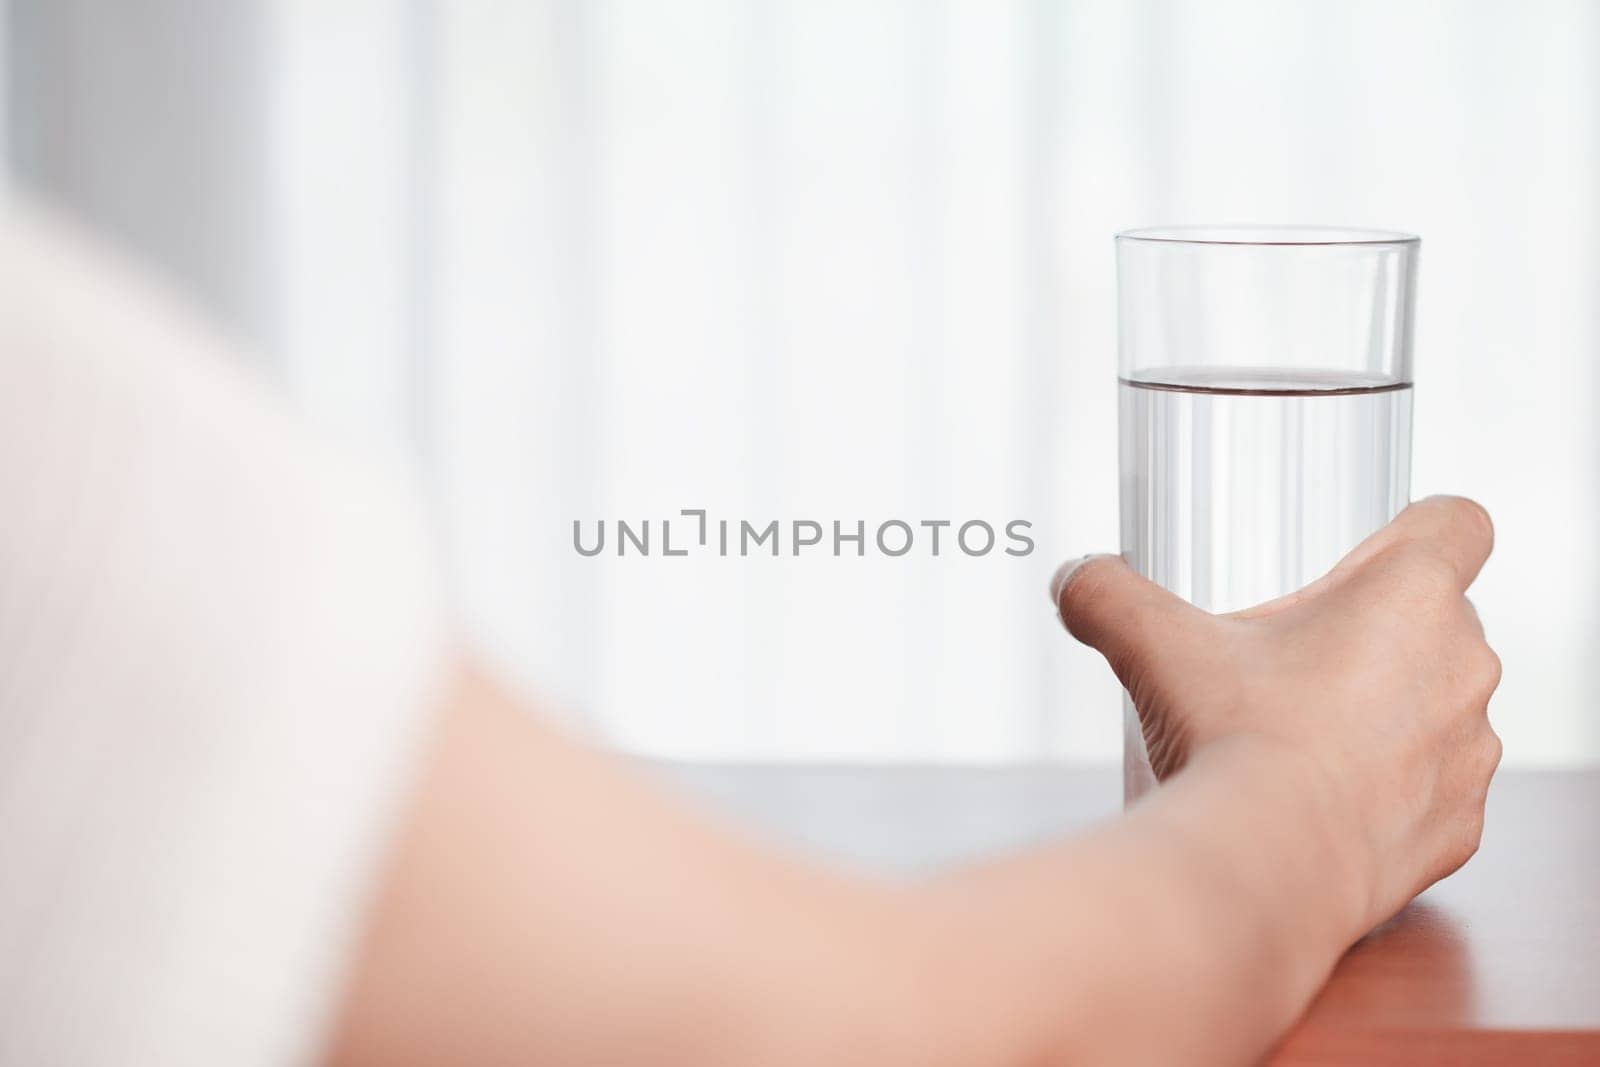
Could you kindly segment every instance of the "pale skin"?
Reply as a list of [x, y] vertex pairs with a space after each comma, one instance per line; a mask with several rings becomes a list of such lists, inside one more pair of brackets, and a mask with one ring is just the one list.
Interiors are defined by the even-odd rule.
[[1456, 497], [1419, 501], [1304, 592], [1235, 615], [1208, 616], [1139, 578], [1116, 558], [1091, 557], [1053, 591], [1066, 629], [1101, 652], [1135, 699], [1163, 786], [1123, 816], [1077, 838], [914, 884], [884, 884], [791, 859], [705, 820], [621, 761], [562, 737], [470, 665], [459, 670], [355, 965], [329, 1057], [339, 1065], [530, 1064], [989, 1065], [1247, 1063], [1259, 1058], [1290, 1027], [1351, 943], [1473, 855], [1480, 838], [1486, 791], [1501, 751], [1485, 712], [1501, 670], [1465, 593], [1492, 549], [1492, 528], [1482, 508]]

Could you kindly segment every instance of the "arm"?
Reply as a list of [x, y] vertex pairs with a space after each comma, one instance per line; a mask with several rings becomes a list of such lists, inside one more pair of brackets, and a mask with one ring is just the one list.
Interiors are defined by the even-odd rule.
[[882, 1030], [911, 1022], [904, 991], [892, 989], [889, 931], [898, 927], [902, 891], [846, 880], [767, 852], [700, 820], [623, 763], [550, 730], [483, 675], [467, 667], [457, 681], [359, 960], [331, 1058], [341, 1064], [627, 1064], [678, 1065], [894, 1062], [904, 1048]]
[[480, 676], [464, 676], [370, 935], [341, 1029], [336, 1063], [940, 1064], [1045, 1063], [1050, 1050], [1068, 1050], [1089, 1062], [1240, 1062], [1282, 1030], [1306, 1003], [1343, 947], [1359, 934], [1332, 841], [1297, 793], [1290, 767], [1246, 746], [1209, 754], [1127, 818], [1079, 839], [914, 888], [855, 883], [790, 863], [701, 824], [611, 760], [552, 735]]
[[1484, 794], [1499, 751], [1482, 713], [1499, 672], [1462, 594], [1488, 552], [1489, 530], [1463, 502], [1418, 504], [1305, 594], [1237, 616], [1214, 618], [1184, 605], [1110, 560], [1079, 568], [1058, 592], [1063, 618], [1076, 635], [1101, 649], [1135, 697], [1166, 785], [1125, 817], [1075, 840], [916, 886], [874, 885], [792, 862], [697, 821], [615, 761], [553, 735], [482, 678], [467, 673], [458, 684], [349, 989], [332, 1056], [337, 1063], [972, 1064], [1239, 1062], [1259, 1056], [1302, 1010], [1345, 946], [1475, 849]]

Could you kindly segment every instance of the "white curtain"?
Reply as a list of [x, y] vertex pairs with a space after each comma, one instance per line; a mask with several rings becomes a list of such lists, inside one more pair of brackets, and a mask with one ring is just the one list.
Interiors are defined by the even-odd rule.
[[[1474, 595], [1507, 669], [1493, 712], [1511, 764], [1600, 760], [1600, 719], [1589, 710], [1596, 679], [1600, 441], [1591, 413], [1600, 394], [1600, 7], [1577, 0], [1482, 4], [1273, 2], [679, 1], [264, 0], [215, 6], [180, 0], [10, 0], [7, 88], [12, 169], [183, 279], [255, 344], [307, 409], [340, 434], [412, 455], [437, 500], [468, 625], [497, 662], [530, 690], [627, 748], [687, 758], [1113, 759], [1119, 743], [1116, 688], [1102, 665], [1056, 632], [1043, 586], [1061, 556], [1116, 547], [1113, 231], [1145, 222], [1299, 221], [1394, 227], [1423, 234], [1414, 489], [1477, 495], [1498, 517], [1499, 550]], [[687, 507], [732, 520], [1030, 519], [1038, 549], [1029, 557], [581, 558], [572, 547], [572, 520], [671, 518]]]

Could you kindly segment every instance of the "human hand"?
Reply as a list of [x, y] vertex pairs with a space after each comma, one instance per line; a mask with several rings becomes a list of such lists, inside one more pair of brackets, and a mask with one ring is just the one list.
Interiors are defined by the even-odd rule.
[[1367, 927], [1385, 919], [1423, 888], [1459, 867], [1475, 852], [1481, 837], [1486, 791], [1502, 750], [1485, 714], [1502, 669], [1465, 594], [1492, 549], [1493, 529], [1484, 509], [1462, 498], [1433, 497], [1412, 505], [1350, 553], [1329, 574], [1294, 594], [1241, 612], [1211, 616], [1141, 577], [1116, 557], [1092, 557], [1059, 573], [1052, 591], [1065, 626], [1076, 638], [1102, 652], [1136, 704], [1154, 771], [1163, 780], [1212, 749], [1244, 745], [1304, 769], [1304, 789], [1315, 801], [1330, 839], [1348, 849], [1357, 877], [1358, 921]]

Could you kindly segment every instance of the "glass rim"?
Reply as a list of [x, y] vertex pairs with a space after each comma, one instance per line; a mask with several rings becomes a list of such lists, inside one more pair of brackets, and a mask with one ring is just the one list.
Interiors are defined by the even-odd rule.
[[1114, 236], [1117, 241], [1173, 244], [1275, 247], [1400, 246], [1420, 244], [1420, 236], [1399, 231], [1339, 226], [1256, 224], [1227, 224], [1223, 225], [1189, 225], [1142, 227], [1120, 231]]

